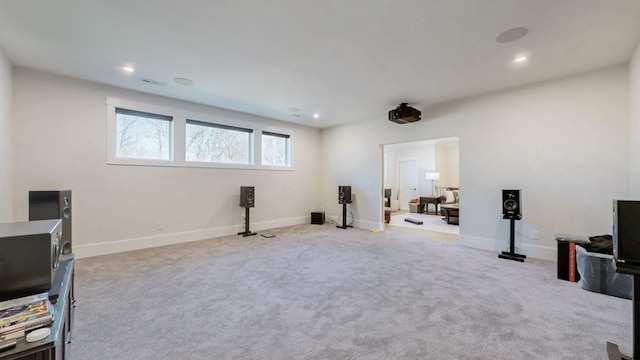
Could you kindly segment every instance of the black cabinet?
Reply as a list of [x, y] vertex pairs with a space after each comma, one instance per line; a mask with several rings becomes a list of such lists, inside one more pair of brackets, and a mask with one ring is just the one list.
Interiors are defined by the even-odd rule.
[[75, 302], [73, 291], [74, 260], [72, 258], [60, 262], [58, 272], [62, 272], [59, 279], [60, 283], [54, 285], [59, 292], [55, 303], [52, 304], [54, 311], [54, 322], [50, 325], [51, 333], [46, 339], [31, 343], [26, 342], [24, 337], [19, 340], [14, 348], [0, 352], [0, 360], [66, 360], [70, 359], [70, 350], [72, 329], [75, 306]]

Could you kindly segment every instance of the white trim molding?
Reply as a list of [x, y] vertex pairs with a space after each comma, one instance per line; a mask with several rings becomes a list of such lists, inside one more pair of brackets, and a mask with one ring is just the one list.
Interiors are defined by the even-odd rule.
[[[235, 225], [216, 228], [204, 229], [179, 233], [167, 234], [163, 235], [110, 241], [95, 244], [79, 245], [74, 245], [74, 253], [76, 258], [84, 258], [111, 254], [177, 244], [235, 235], [244, 230], [241, 225]], [[309, 217], [304, 216], [255, 223], [251, 224], [251, 231], [263, 231], [283, 227], [305, 224], [309, 223]]]
[[[458, 244], [462, 246], [493, 251], [497, 254], [508, 249], [509, 245], [509, 239], [500, 240], [462, 235], [459, 235]], [[557, 248], [555, 247], [541, 246], [528, 243], [519, 243], [515, 246], [521, 249], [518, 251], [529, 258], [533, 258], [547, 260], [557, 262]]]

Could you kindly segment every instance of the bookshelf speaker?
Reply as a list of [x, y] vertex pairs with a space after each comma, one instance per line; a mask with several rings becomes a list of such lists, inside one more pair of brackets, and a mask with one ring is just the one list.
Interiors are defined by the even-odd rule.
[[254, 207], [255, 203], [255, 188], [252, 186], [241, 186], [240, 189], [240, 206], [245, 207]]
[[338, 199], [339, 204], [350, 203], [351, 203], [351, 186], [338, 186]]
[[502, 190], [502, 210], [504, 219], [515, 219], [520, 220], [522, 215], [521, 208], [520, 190]]
[[[631, 266], [640, 267], [640, 222], [637, 220], [640, 219], [640, 201], [630, 200], [613, 200], [613, 238], [614, 256], [617, 261], [622, 261]], [[640, 286], [639, 283], [634, 286]]]

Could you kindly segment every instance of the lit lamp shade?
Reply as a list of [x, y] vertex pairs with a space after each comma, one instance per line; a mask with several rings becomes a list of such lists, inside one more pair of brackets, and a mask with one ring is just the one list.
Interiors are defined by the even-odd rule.
[[426, 180], [439, 180], [440, 178], [440, 173], [434, 172], [427, 172], [425, 175]]

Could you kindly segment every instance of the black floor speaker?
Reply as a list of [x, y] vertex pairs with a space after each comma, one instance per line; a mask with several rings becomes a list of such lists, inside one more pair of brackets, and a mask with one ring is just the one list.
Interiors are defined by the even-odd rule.
[[73, 253], [72, 244], [72, 222], [71, 224], [72, 207], [71, 190], [55, 190], [53, 191], [29, 191], [29, 221], [37, 220], [58, 219], [62, 219], [62, 241], [61, 246], [62, 250], [62, 254], [67, 255]]

